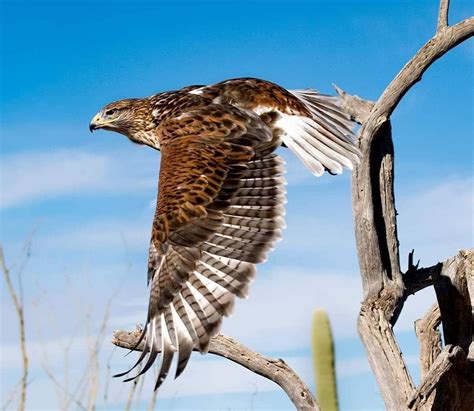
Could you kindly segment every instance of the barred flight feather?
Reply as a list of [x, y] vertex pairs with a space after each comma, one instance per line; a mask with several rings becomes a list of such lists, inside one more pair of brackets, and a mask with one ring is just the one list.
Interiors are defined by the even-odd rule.
[[[152, 294], [154, 283], [172, 279], [173, 289], [180, 288], [178, 293], [170, 293], [163, 308], [151, 307], [143, 336], [145, 347], [137, 363], [128, 371], [117, 376], [126, 375], [140, 363], [146, 361], [142, 370], [128, 381], [146, 372], [157, 359], [161, 357], [156, 384], [157, 389], [167, 376], [175, 351], [178, 355], [175, 377], [179, 376], [186, 367], [194, 347], [203, 353], [207, 352], [210, 338], [218, 333], [223, 317], [231, 314], [236, 296], [244, 299], [248, 294], [249, 285], [255, 275], [255, 264], [265, 260], [268, 252], [281, 237], [281, 231], [284, 225], [285, 180], [282, 176], [284, 169], [282, 160], [273, 153], [265, 159], [251, 161], [246, 172], [241, 176], [240, 187], [230, 199], [230, 204], [224, 212], [211, 211], [206, 218], [192, 221], [197, 231], [190, 233], [187, 229], [186, 234], [175, 231], [171, 237], [176, 244], [169, 246], [152, 281]], [[187, 242], [191, 237], [200, 241], [199, 246], [189, 248], [178, 244]], [[243, 216], [234, 210], [246, 210]], [[206, 230], [206, 235], [200, 233], [200, 229]]]
[[327, 170], [334, 174], [341, 174], [344, 167], [352, 170], [355, 164], [359, 164], [360, 152], [354, 144], [355, 137], [352, 130], [355, 125], [350, 118], [339, 106], [337, 98], [320, 94], [312, 90], [291, 90], [290, 92], [302, 102], [311, 113], [311, 117], [299, 115], [282, 114], [276, 125], [284, 131], [283, 140], [284, 142], [308, 168], [315, 176], [320, 176]]

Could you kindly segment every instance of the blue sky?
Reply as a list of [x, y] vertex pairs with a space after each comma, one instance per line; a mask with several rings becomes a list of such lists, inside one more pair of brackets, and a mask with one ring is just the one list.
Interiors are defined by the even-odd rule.
[[[88, 133], [88, 122], [101, 106], [116, 99], [148, 95], [192, 84], [207, 84], [234, 77], [251, 76], [270, 80], [289, 88], [312, 87], [330, 94], [332, 83], [367, 99], [376, 99], [400, 68], [434, 32], [438, 5], [436, 1], [231, 2], [21, 1], [1, 1], [1, 237], [8, 263], [19, 263], [25, 238], [35, 229], [31, 253], [24, 274], [28, 348], [33, 361], [28, 410], [58, 408], [57, 392], [41, 366], [45, 363], [61, 378], [65, 378], [63, 356], [54, 355], [74, 336], [70, 357], [70, 381], [78, 380], [87, 356], [88, 336], [96, 334], [107, 302], [115, 292], [100, 359], [102, 368], [113, 350], [108, 341], [113, 328], [130, 328], [144, 320], [146, 301], [146, 253], [156, 192], [159, 154], [111, 133]], [[261, 266], [249, 299], [237, 303], [235, 313], [224, 325], [224, 330], [253, 349], [286, 359], [313, 387], [309, 347], [309, 325], [313, 308], [327, 307], [335, 330], [340, 403], [343, 410], [383, 409], [381, 400], [356, 333], [356, 317], [361, 295], [350, 208], [350, 174], [313, 178], [288, 152], [281, 150], [288, 164], [287, 230], [266, 264]], [[396, 189], [402, 264], [413, 247], [425, 266], [454, 255], [458, 249], [472, 246], [473, 74], [473, 44], [470, 40], [437, 62], [404, 99], [392, 117], [396, 156]], [[277, 387], [225, 361], [196, 355], [182, 378], [165, 383], [159, 397], [160, 409], [292, 409], [291, 405]], [[1, 296], [2, 330], [1, 405], [20, 377], [15, 319], [2, 281]], [[396, 330], [412, 372], [416, 379], [418, 347], [412, 333], [413, 321], [429, 306], [434, 296], [426, 291], [410, 300]], [[122, 409], [128, 391], [119, 380], [109, 381], [109, 399], [99, 398], [99, 409]], [[453, 1], [449, 20], [453, 23], [474, 13], [470, 1]], [[133, 360], [115, 350], [111, 362], [112, 373], [119, 372]], [[141, 397], [145, 401], [152, 388], [147, 385]], [[102, 391], [108, 378], [104, 371], [100, 381]]]

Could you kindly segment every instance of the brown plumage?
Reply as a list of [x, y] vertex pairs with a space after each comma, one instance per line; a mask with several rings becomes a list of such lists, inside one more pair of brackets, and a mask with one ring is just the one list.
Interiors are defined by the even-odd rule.
[[226, 81], [208, 86], [190, 86], [177, 91], [161, 93], [146, 98], [121, 100], [105, 106], [93, 119], [90, 125], [91, 131], [100, 128], [120, 132], [136, 143], [148, 145], [162, 152], [157, 206], [153, 224], [148, 263], [148, 279], [150, 283], [150, 296], [147, 321], [141, 337], [146, 347], [134, 367], [120, 376], [127, 374], [146, 359], [140, 375], [149, 369], [159, 354], [161, 358], [156, 389], [167, 376], [175, 351], [178, 355], [176, 377], [183, 371], [194, 347], [203, 353], [207, 351], [210, 338], [218, 332], [223, 316], [230, 314], [235, 297], [245, 297], [255, 273], [255, 264], [265, 261], [268, 252], [280, 237], [284, 222], [285, 185], [283, 161], [273, 152], [282, 144], [290, 148], [315, 175], [320, 175], [326, 170], [339, 175], [344, 167], [351, 168], [359, 159], [359, 152], [355, 146], [351, 119], [340, 109], [337, 98], [319, 94], [312, 90], [287, 90], [275, 84], [257, 79], [245, 78]]

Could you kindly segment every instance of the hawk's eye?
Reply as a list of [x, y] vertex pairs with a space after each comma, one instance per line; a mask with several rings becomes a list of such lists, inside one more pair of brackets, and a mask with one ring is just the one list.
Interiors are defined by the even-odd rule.
[[107, 116], [110, 116], [114, 114], [119, 111], [117, 108], [112, 108], [114, 109], [110, 109], [105, 112], [106, 117]]

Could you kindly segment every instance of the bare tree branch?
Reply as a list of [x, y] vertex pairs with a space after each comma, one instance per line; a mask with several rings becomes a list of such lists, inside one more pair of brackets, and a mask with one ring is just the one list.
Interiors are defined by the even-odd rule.
[[12, 389], [4, 403], [1, 408], [3, 411], [7, 411], [9, 408], [9, 406], [11, 403], [15, 398], [21, 386], [22, 380], [20, 380], [20, 382], [19, 380], [13, 389]]
[[[139, 382], [141, 382], [144, 380], [144, 376], [139, 376], [141, 377], [137, 378], [132, 382], [127, 399], [126, 405], [125, 406], [124, 411], [130, 411], [133, 403], [135, 393]], [[137, 373], [139, 373], [140, 372], [142, 367], [140, 363], [137, 369]]]
[[416, 321], [415, 324], [415, 331], [420, 344], [420, 368], [421, 380], [423, 380], [430, 369], [435, 360], [441, 352], [441, 336], [438, 328], [441, 322], [441, 316], [438, 305], [436, 302], [428, 311], [423, 318]]
[[382, 125], [385, 123], [397, 106], [400, 101], [413, 85], [420, 81], [424, 72], [436, 61], [447, 52], [464, 41], [473, 36], [474, 32], [474, 17], [470, 17], [460, 22], [453, 26], [449, 26], [427, 42], [403, 68], [385, 90], [376, 103], [368, 119], [364, 124], [363, 129], [360, 134], [364, 145], [369, 146]]
[[62, 399], [62, 403], [61, 410], [66, 411], [69, 407], [70, 402], [74, 402], [79, 409], [83, 410], [87, 410], [86, 406], [69, 391], [67, 387], [62, 384], [56, 377], [53, 371], [49, 367], [45, 361], [42, 365], [42, 367], [48, 377], [54, 384], [58, 392], [58, 396]]
[[[449, 380], [450, 374], [455, 373], [469, 374], [468, 365], [465, 352], [458, 346], [447, 345], [435, 361], [420, 385], [408, 403], [408, 408], [417, 410], [422, 409], [429, 409], [444, 410], [448, 409], [459, 410], [470, 410], [474, 401], [474, 387], [472, 384], [472, 380], [465, 385], [461, 386], [458, 380], [452, 381], [458, 385], [457, 390], [460, 394], [455, 398], [452, 396], [442, 396], [443, 398], [438, 397], [438, 403], [428, 408], [422, 407], [433, 397], [432, 394], [444, 380]], [[440, 405], [439, 401], [443, 402]]]
[[28, 378], [29, 366], [29, 361], [26, 349], [25, 326], [23, 303], [18, 297], [12, 284], [9, 270], [4, 259], [3, 247], [0, 246], [0, 262], [8, 291], [12, 299], [19, 321], [19, 339], [22, 362], [22, 373], [20, 393], [20, 400], [18, 410], [23, 411], [25, 410]]
[[[281, 359], [273, 359], [252, 351], [231, 338], [220, 334], [212, 338], [209, 347], [209, 353], [217, 355], [228, 359], [278, 384], [287, 394], [290, 399], [298, 410], [320, 410], [310, 390], [296, 373]], [[139, 337], [141, 330], [137, 330], [132, 332], [122, 331], [115, 331], [112, 343], [120, 347], [128, 349], [133, 349]], [[137, 348], [137, 350], [143, 350], [143, 341]]]
[[97, 334], [90, 347], [89, 367], [89, 373], [88, 377], [89, 383], [89, 393], [88, 410], [92, 410], [95, 409], [97, 396], [99, 385], [100, 372], [99, 357], [100, 350], [102, 346], [110, 314], [110, 307], [118, 291], [117, 289], [110, 297], [107, 302], [100, 327]]
[[375, 103], [371, 101], [365, 100], [355, 95], [350, 95], [336, 85], [334, 83], [333, 86], [340, 98], [341, 107], [350, 115], [353, 120], [360, 124], [362, 124], [366, 121], [370, 114], [372, 110]]
[[[386, 89], [374, 106], [369, 116], [363, 125], [360, 134], [360, 147], [363, 154], [363, 159], [353, 175], [353, 201], [360, 266], [363, 274], [364, 292], [367, 298], [376, 298], [384, 288], [390, 288], [398, 301], [403, 301], [403, 282], [400, 272], [398, 250], [398, 240], [396, 234], [396, 213], [393, 195], [393, 147], [389, 117], [407, 91], [416, 83], [431, 64], [456, 45], [474, 34], [474, 18], [470, 18], [443, 31], [426, 43], [406, 65]], [[396, 318], [402, 307], [400, 304], [389, 304], [386, 308], [387, 314]]]
[[[361, 251], [359, 261], [363, 273], [364, 290], [366, 296], [374, 298], [388, 285], [396, 291], [397, 299], [402, 300], [403, 288], [403, 281], [400, 274], [398, 251], [398, 240], [396, 236], [396, 211], [393, 205], [393, 147], [388, 119], [406, 92], [416, 83], [431, 64], [455, 46], [473, 35], [474, 31], [474, 18], [469, 18], [447, 29], [427, 42], [405, 66], [387, 88], [374, 106], [369, 116], [363, 125], [360, 134], [360, 145], [363, 157], [353, 176], [353, 192], [357, 245]], [[389, 316], [396, 315], [401, 307], [387, 307]]]
[[438, 33], [439, 32], [447, 27], [448, 27], [448, 17], [450, 2], [450, 0], [441, 0], [440, 3], [438, 17], [436, 32]]
[[472, 340], [473, 332], [473, 318], [471, 302], [468, 286], [468, 272], [474, 267], [474, 249], [462, 250], [456, 256], [451, 258], [444, 262], [440, 270], [434, 272], [433, 276], [434, 286], [440, 309], [445, 343], [460, 346], [467, 355]]
[[[385, 400], [398, 401], [406, 395], [410, 400], [410, 406], [414, 409], [431, 409], [433, 402], [436, 409], [443, 410], [444, 405], [438, 403], [446, 398], [463, 404], [466, 400], [463, 393], [470, 389], [474, 390], [473, 377], [468, 370], [458, 378], [450, 382], [443, 374], [449, 372], [451, 368], [450, 362], [457, 354], [460, 349], [465, 357], [468, 351], [460, 346], [462, 342], [466, 343], [471, 342], [472, 331], [472, 315], [466, 278], [472, 270], [474, 255], [474, 249], [460, 251], [456, 256], [429, 268], [435, 275], [434, 283], [436, 287], [439, 282], [438, 278], [450, 278], [453, 283], [462, 286], [453, 290], [448, 287], [447, 296], [441, 298], [449, 311], [446, 317], [447, 330], [453, 330], [451, 339], [459, 345], [451, 346], [455, 353], [448, 351], [440, 360], [441, 346], [440, 333], [436, 330], [440, 323], [441, 315], [438, 304], [434, 305], [423, 318], [415, 323], [416, 332], [420, 342], [421, 348], [420, 361], [422, 382], [416, 393], [401, 353], [394, 336], [391, 325], [386, 318], [382, 309], [377, 309], [377, 303], [362, 305], [359, 321], [359, 332], [366, 346], [367, 353]], [[442, 388], [445, 395], [432, 395], [429, 402], [427, 398], [438, 384], [440, 380], [443, 384]], [[466, 386], [466, 390], [460, 390], [455, 384]], [[396, 389], [389, 385], [397, 381]], [[391, 391], [391, 396], [385, 396], [386, 391]], [[460, 405], [459, 410], [470, 409]], [[391, 408], [387, 405], [387, 409], [402, 409], [404, 408]], [[459, 301], [459, 305], [454, 303], [453, 299]], [[416, 396], [420, 397], [415, 401]]]
[[[387, 408], [391, 410], [403, 409], [415, 389], [394, 336], [392, 328], [403, 306], [405, 298], [405, 288], [399, 264], [399, 258], [395, 204], [393, 186], [394, 171], [393, 166], [393, 147], [390, 122], [385, 120], [376, 130], [374, 135], [364, 134], [364, 124], [361, 130], [360, 148], [363, 156], [360, 164], [353, 173], [352, 184], [352, 197], [356, 237], [364, 295], [358, 321], [359, 334], [365, 346], [371, 366], [374, 372]], [[346, 97], [345, 102], [350, 106], [353, 102]], [[369, 122], [377, 102], [365, 123]]]
[[107, 402], [109, 394], [109, 385], [111, 374], [111, 363], [113, 356], [115, 352], [115, 346], [114, 348], [110, 353], [107, 360], [106, 365], [106, 377], [104, 391], [103, 398], [105, 403]]
[[[358, 330], [367, 352], [368, 358], [373, 370], [383, 397], [388, 409], [404, 409], [395, 407], [407, 400], [413, 395], [415, 388], [406, 366], [400, 349], [397, 343], [390, 323], [387, 319], [382, 308], [377, 308], [377, 302], [373, 304], [363, 304], [359, 315], [358, 324]], [[394, 382], [396, 385], [390, 387]]]
[[419, 264], [419, 260], [416, 265], [413, 264], [414, 250], [409, 253], [408, 262], [408, 268], [403, 277], [405, 285], [407, 297], [429, 286], [433, 285], [433, 272], [441, 270], [441, 262], [433, 266], [425, 268], [418, 268]]

